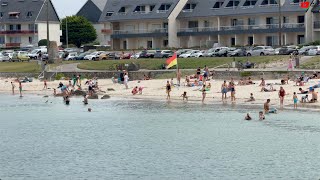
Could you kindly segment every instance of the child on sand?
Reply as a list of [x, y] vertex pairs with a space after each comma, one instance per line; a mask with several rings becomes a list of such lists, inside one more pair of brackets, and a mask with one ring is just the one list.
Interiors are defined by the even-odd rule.
[[135, 95], [138, 93], [138, 86], [135, 86], [132, 91], [132, 94]]
[[251, 94], [250, 92], [250, 96], [249, 100], [245, 101], [247, 102], [251, 102], [256, 100], [255, 99], [252, 92]]
[[23, 83], [19, 82], [19, 87], [20, 97], [22, 97], [22, 84]]
[[12, 90], [12, 94], [16, 93], [14, 92], [15, 86], [13, 83], [14, 82], [11, 82]]
[[43, 89], [47, 89], [47, 79], [44, 79], [44, 85]]
[[187, 102], [188, 100], [187, 92], [185, 90], [184, 93], [179, 97], [183, 97], [183, 101], [186, 99]]
[[141, 85], [138, 89], [140, 96], [142, 94], [143, 88]]
[[293, 97], [294, 105], [294, 109], [297, 109], [297, 105], [298, 101], [299, 101], [297, 96], [295, 91]]
[[167, 99], [170, 100], [170, 98], [171, 86], [169, 82], [168, 80], [166, 86]]

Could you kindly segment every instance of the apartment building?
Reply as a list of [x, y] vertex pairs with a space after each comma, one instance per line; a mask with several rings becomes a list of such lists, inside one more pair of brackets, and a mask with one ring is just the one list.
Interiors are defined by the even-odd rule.
[[111, 31], [110, 27], [107, 28], [105, 24], [109, 24], [107, 23], [103, 23], [99, 22], [99, 20], [106, 4], [107, 0], [87, 0], [87, 1], [84, 5], [78, 12], [76, 15], [78, 16], [82, 16], [89, 20], [93, 25], [96, 30], [97, 34], [97, 41], [100, 42], [101, 45], [111, 45], [111, 40], [110, 35], [111, 37]]
[[100, 18], [100, 22], [110, 25], [112, 45], [114, 49], [160, 48], [171, 47], [211, 47], [217, 43], [223, 46], [231, 46], [264, 45], [274, 46], [283, 45], [301, 44], [316, 40], [320, 35], [320, 15], [314, 2], [306, 13], [306, 9], [302, 9], [299, 5], [303, 0], [157, 0], [141, 0], [137, 1], [117, 0], [108, 0]]
[[[24, 47], [30, 45], [37, 45], [38, 41], [42, 39], [47, 39], [47, 8], [45, 0], [0, 0], [0, 46], [9, 48], [12, 47]], [[49, 25], [50, 32], [49, 33], [49, 37], [51, 41], [56, 41], [59, 46], [60, 44], [60, 37], [62, 34], [60, 28], [60, 21], [55, 9], [53, 5], [50, 0], [48, 0], [49, 6], [48, 4], [49, 9], [48, 13]]]

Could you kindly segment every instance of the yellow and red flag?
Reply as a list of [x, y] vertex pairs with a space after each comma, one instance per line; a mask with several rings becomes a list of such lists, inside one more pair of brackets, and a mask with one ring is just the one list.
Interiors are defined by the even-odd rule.
[[172, 57], [171, 57], [166, 60], [167, 65], [167, 69], [168, 69], [176, 65], [177, 65], [177, 55], [175, 52]]

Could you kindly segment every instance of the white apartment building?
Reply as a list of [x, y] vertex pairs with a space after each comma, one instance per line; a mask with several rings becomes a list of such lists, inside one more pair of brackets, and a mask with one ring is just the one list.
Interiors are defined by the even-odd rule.
[[[29, 45], [37, 45], [38, 41], [42, 39], [47, 39], [47, 6], [45, 0], [2, 0], [0, 3], [0, 46], [8, 48], [13, 47], [25, 47]], [[49, 35], [50, 41], [56, 41], [59, 46], [60, 44], [60, 37], [62, 33], [60, 29], [60, 21], [58, 16], [53, 5], [50, 0], [48, 0], [48, 4]]]
[[281, 45], [295, 45], [304, 43], [314, 41], [320, 38], [320, 18], [318, 5], [318, 1], [311, 2], [311, 6], [308, 10], [302, 9], [299, 5], [303, 0], [157, 0], [141, 0], [137, 1], [117, 0], [108, 0], [99, 20], [100, 23], [104, 24], [104, 30], [110, 33], [112, 47], [115, 49], [134, 49], [143, 48], [154, 49], [170, 47], [180, 48], [201, 47], [212, 47], [216, 42], [222, 46], [241, 46], [262, 45], [279, 46], [281, 40]]

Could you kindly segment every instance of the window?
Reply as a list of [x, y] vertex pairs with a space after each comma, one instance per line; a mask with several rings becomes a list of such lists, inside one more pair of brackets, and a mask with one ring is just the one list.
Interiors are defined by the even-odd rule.
[[189, 21], [188, 24], [188, 28], [198, 28], [198, 21]]
[[297, 19], [298, 23], [304, 23], [305, 21], [305, 20], [304, 16], [298, 16]]
[[145, 12], [145, 6], [137, 6], [134, 11], [135, 12]]
[[27, 18], [31, 18], [33, 14], [33, 12], [29, 11], [27, 14]]
[[21, 24], [11, 24], [13, 25], [9, 25], [9, 30], [12, 31], [20, 31], [21, 29]]
[[9, 40], [10, 43], [21, 43], [21, 37], [10, 37]]
[[0, 44], [5, 44], [5, 37], [4, 36], [0, 36]]
[[231, 2], [230, 0], [226, 6], [227, 7], [233, 7], [238, 6], [239, 2], [240, 1], [235, 1], [231, 0]]
[[283, 22], [281, 23], [289, 23], [289, 17], [283, 17]]
[[38, 31], [38, 25], [36, 24], [28, 24], [28, 30], [31, 31]]
[[257, 1], [255, 0], [249, 0], [245, 1], [245, 2], [243, 6], [254, 6], [255, 5]]
[[260, 4], [263, 5], [273, 5], [277, 4], [277, 1], [275, 0], [262, 0], [264, 1]]
[[255, 25], [255, 18], [248, 18], [248, 25]]
[[113, 11], [110, 11], [106, 13], [106, 17], [109, 17], [113, 15]]
[[163, 4], [159, 7], [158, 12], [166, 12], [170, 9], [171, 5], [172, 4]]
[[119, 11], [117, 12], [121, 13], [125, 13], [126, 11], [126, 7], [121, 7]]
[[156, 5], [150, 5], [150, 12], [154, 10], [155, 6]]
[[208, 21], [204, 21], [204, 27], [206, 28], [210, 27], [210, 22]]
[[8, 15], [9, 13], [9, 18], [12, 19], [18, 19], [20, 15], [20, 12], [9, 12]]
[[2, 18], [4, 14], [2, 13], [4, 12], [0, 12], [0, 18]]
[[187, 3], [184, 8], [183, 11], [184, 12], [191, 12], [195, 9], [196, 5], [195, 3]]
[[236, 42], [235, 43], [235, 38], [231, 38], [231, 46], [235, 46]]
[[223, 4], [224, 3], [219, 1], [215, 3], [213, 7], [213, 9], [217, 9], [221, 7]]
[[32, 44], [33, 42], [33, 38], [31, 37], [29, 37], [29, 44]]
[[166, 47], [167, 47], [169, 43], [168, 44], [168, 40], [163, 40], [163, 46]]

